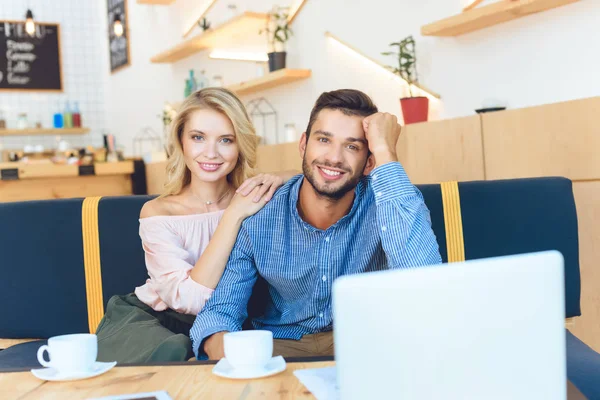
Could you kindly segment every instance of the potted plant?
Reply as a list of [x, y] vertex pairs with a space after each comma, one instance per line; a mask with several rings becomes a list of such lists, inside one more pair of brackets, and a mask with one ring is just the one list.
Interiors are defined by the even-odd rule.
[[398, 42], [389, 44], [395, 50], [382, 53], [382, 55], [395, 57], [397, 61], [397, 67], [387, 66], [393, 73], [398, 75], [407, 82], [408, 86], [409, 97], [405, 97], [400, 99], [401, 106], [405, 124], [424, 122], [428, 120], [429, 106], [429, 99], [424, 96], [414, 96], [413, 90], [412, 86], [418, 82], [418, 78], [416, 64], [416, 58], [415, 41], [412, 35]]
[[285, 44], [293, 33], [288, 24], [288, 7], [276, 7], [269, 13], [265, 28], [258, 33], [260, 34], [265, 33], [267, 37], [269, 51], [268, 55], [269, 61], [269, 71], [272, 72], [286, 67], [286, 57]]
[[177, 110], [169, 103], [165, 102], [165, 104], [161, 114], [157, 116], [162, 119], [163, 127], [163, 139], [166, 144], [167, 141], [168, 131], [172, 122], [175, 118], [177, 114]]

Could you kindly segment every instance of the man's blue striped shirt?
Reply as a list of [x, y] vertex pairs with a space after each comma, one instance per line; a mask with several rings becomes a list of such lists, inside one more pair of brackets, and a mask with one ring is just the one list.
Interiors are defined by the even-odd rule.
[[267, 281], [269, 288], [269, 300], [264, 314], [252, 321], [254, 328], [272, 331], [275, 339], [300, 339], [303, 335], [332, 330], [332, 284], [338, 276], [392, 268], [408, 268], [441, 263], [438, 245], [432, 229], [429, 212], [418, 189], [411, 183], [400, 163], [392, 162], [378, 167], [368, 176], [362, 179], [355, 190], [355, 198], [350, 212], [326, 230], [317, 229], [300, 218], [297, 207], [299, 191], [302, 184], [310, 184], [299, 174], [278, 190], [275, 196], [260, 212], [244, 221], [222, 278], [211, 298], [196, 319], [190, 333], [195, 354], [200, 358], [205, 358], [203, 350], [199, 348], [204, 339], [219, 331], [238, 331], [247, 317], [247, 304], [258, 275]]

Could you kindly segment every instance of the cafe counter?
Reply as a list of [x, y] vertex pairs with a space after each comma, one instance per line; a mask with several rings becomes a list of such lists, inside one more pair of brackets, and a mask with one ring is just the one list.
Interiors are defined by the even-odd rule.
[[59, 165], [50, 163], [36, 164], [29, 164], [14, 162], [6, 162], [0, 163], [0, 202], [4, 202], [98, 196], [114, 196], [129, 195], [133, 193], [132, 182], [132, 175], [134, 171], [134, 161], [129, 160], [125, 161], [96, 163], [91, 165]]

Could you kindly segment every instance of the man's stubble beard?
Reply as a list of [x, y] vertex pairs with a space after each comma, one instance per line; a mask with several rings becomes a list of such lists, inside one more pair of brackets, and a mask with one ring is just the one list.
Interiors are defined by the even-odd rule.
[[335, 201], [340, 200], [344, 195], [353, 190], [354, 190], [360, 181], [363, 175], [364, 167], [362, 168], [361, 172], [350, 177], [343, 185], [336, 189], [320, 188], [315, 176], [316, 172], [311, 167], [317, 164], [327, 167], [343, 170], [346, 174], [350, 174], [351, 172], [349, 168], [341, 164], [334, 165], [327, 162], [319, 162], [315, 159], [310, 167], [306, 160], [304, 156], [302, 164], [303, 173], [305, 177], [319, 197], [322, 197], [328, 200]]

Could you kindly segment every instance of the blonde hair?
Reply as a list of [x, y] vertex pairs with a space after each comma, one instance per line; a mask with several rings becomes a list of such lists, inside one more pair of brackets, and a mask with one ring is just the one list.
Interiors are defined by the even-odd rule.
[[167, 142], [168, 163], [166, 169], [166, 179], [161, 197], [178, 194], [191, 182], [191, 172], [185, 163], [182, 142], [182, 136], [184, 128], [191, 114], [200, 109], [211, 109], [228, 117], [234, 128], [234, 132], [239, 152], [238, 160], [233, 170], [227, 178], [234, 188], [238, 187], [247, 179], [255, 175], [257, 146], [258, 141], [254, 127], [249, 117], [245, 107], [233, 92], [223, 88], [206, 88], [198, 91], [189, 96], [181, 105], [176, 116], [172, 122]]

